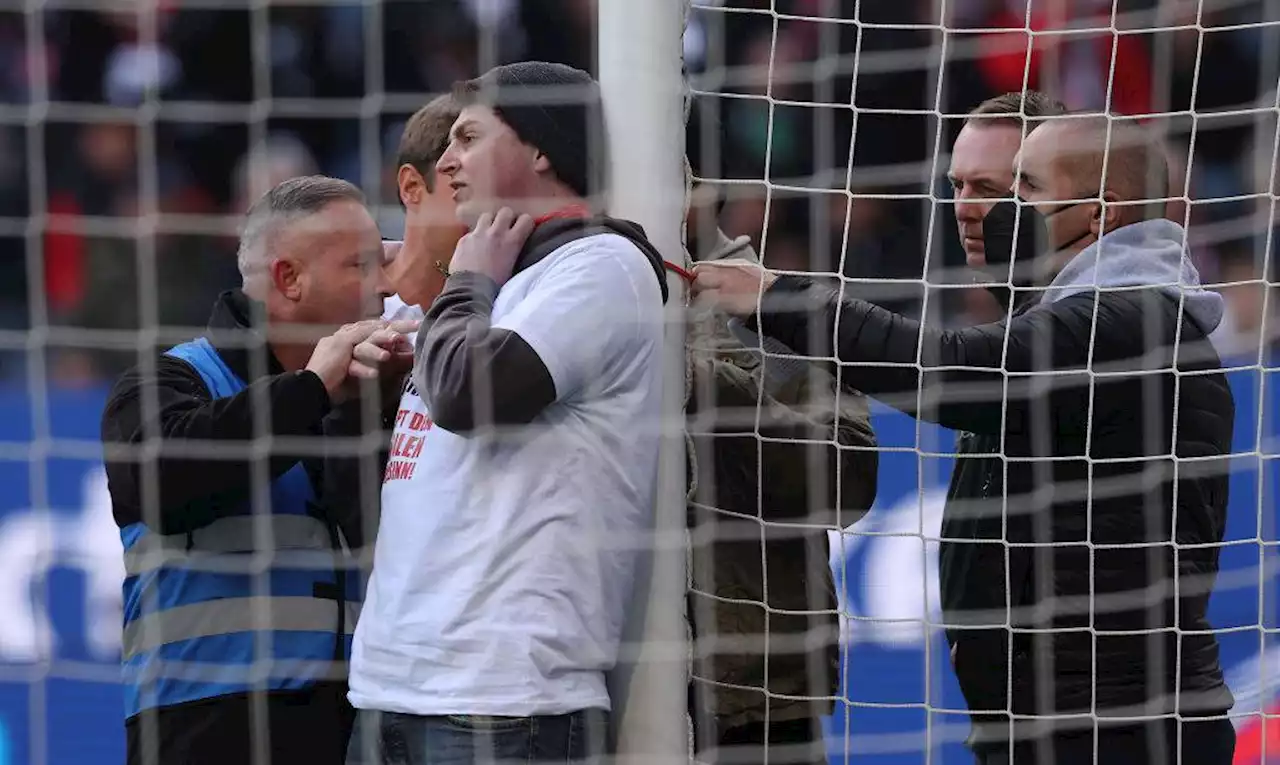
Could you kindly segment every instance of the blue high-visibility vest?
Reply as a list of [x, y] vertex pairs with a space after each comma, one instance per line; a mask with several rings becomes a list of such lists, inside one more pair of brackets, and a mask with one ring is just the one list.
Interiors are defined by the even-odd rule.
[[[182, 534], [158, 535], [139, 522], [121, 529], [125, 557], [123, 659], [127, 718], [147, 709], [254, 690], [293, 690], [306, 688], [320, 680], [345, 680], [360, 597], [359, 577], [335, 527], [311, 512], [315, 498], [309, 477], [300, 462], [271, 482], [268, 502], [247, 500], [204, 527]], [[197, 369], [214, 399], [231, 396], [247, 388], [204, 337], [167, 351]], [[237, 450], [241, 459], [253, 443], [207, 444]]]

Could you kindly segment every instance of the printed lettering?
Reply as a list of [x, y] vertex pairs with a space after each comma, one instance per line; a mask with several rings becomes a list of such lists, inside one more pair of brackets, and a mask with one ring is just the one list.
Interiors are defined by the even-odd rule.
[[425, 436], [412, 434], [431, 430], [435, 423], [427, 413], [413, 411], [411, 407], [397, 410], [396, 421], [396, 431], [393, 435], [390, 447], [390, 459], [384, 471], [383, 483], [394, 481], [411, 479], [425, 445]]
[[404, 460], [394, 460], [389, 462], [384, 473], [384, 483], [399, 480], [407, 480], [412, 478], [416, 463]]

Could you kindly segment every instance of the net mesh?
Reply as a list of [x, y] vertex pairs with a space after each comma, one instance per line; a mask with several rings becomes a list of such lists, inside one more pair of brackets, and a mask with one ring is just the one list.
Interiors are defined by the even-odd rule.
[[[122, 753], [119, 667], [121, 554], [101, 469], [98, 424], [110, 379], [155, 347], [186, 340], [202, 327], [216, 292], [238, 282], [233, 257], [238, 212], [281, 178], [318, 171], [356, 181], [369, 195], [388, 239], [399, 235], [400, 213], [391, 185], [393, 151], [405, 117], [452, 81], [514, 58], [556, 59], [592, 68], [591, 2], [460, 0], [92, 2], [28, 0], [0, 7], [0, 457], [0, 554], [7, 571], [0, 598], [0, 763], [115, 763]], [[1276, 752], [1275, 568], [1278, 434], [1275, 222], [1280, 6], [1275, 0], [984, 2], [916, 0], [694, 1], [683, 45], [690, 90], [688, 149], [694, 184], [689, 236], [694, 258], [749, 255], [737, 236], [771, 269], [837, 278], [843, 290], [939, 329], [996, 319], [1001, 311], [964, 267], [950, 152], [966, 112], [983, 99], [1029, 85], [1080, 109], [1145, 118], [1166, 140], [1173, 166], [1170, 217], [1186, 224], [1189, 251], [1205, 282], [1228, 299], [1216, 340], [1236, 399], [1229, 510], [1209, 617], [1235, 704], [1238, 761], [1257, 762]], [[805, 739], [805, 721], [818, 714], [831, 762], [964, 762], [969, 725], [943, 635], [937, 568], [943, 502], [956, 455], [955, 434], [856, 395], [858, 367], [818, 370], [725, 325], [720, 317], [695, 313], [690, 322], [690, 589], [694, 726], [700, 749], [765, 719], [784, 739]], [[797, 748], [774, 744], [769, 762]], [[869, 416], [874, 442], [855, 423]]]
[[[1145, 196], [1170, 201], [1165, 216], [1185, 226], [1188, 252], [1206, 285], [1226, 298], [1226, 314], [1212, 341], [1223, 359], [1237, 406], [1225, 535], [1217, 547], [1222, 566], [1208, 615], [1235, 703], [1230, 716], [1238, 735], [1237, 762], [1261, 761], [1277, 747], [1266, 738], [1275, 690], [1269, 659], [1274, 605], [1271, 560], [1275, 500], [1275, 180], [1277, 7], [1263, 3], [899, 3], [803, 1], [694, 3], [685, 52], [693, 90], [689, 137], [695, 187], [729, 236], [749, 235], [766, 267], [833, 280], [843, 296], [864, 299], [921, 322], [922, 334], [998, 320], [1005, 312], [965, 264], [975, 200], [1004, 198], [1011, 179], [951, 149], [970, 110], [989, 97], [1036, 87], [1075, 111], [1105, 117], [1108, 141], [1135, 121], [1159, 137], [1171, 157], [1169, 192], [1156, 183]], [[758, 440], [756, 495], [734, 496], [722, 474], [708, 525], [736, 517], [759, 554], [765, 588], [744, 602], [694, 563], [694, 625], [719, 609], [721, 631], [756, 632], [755, 649], [768, 655], [746, 693], [712, 665], [694, 663], [695, 686], [714, 687], [719, 698], [770, 697], [770, 719], [783, 742], [798, 735], [784, 721], [825, 691], [819, 666], [824, 601], [819, 586], [800, 596], [808, 624], [784, 626], [803, 577], [776, 584], [778, 539], [797, 526], [830, 532], [832, 573], [840, 601], [841, 685], [825, 729], [831, 762], [965, 762], [970, 724], [945, 636], [938, 577], [943, 510], [957, 454], [957, 433], [871, 402], [879, 481], [874, 507], [859, 520], [856, 435], [836, 433], [842, 460], [810, 454], [808, 494], [774, 495], [768, 450], [805, 440], [769, 432], [777, 402], [764, 397], [738, 423]], [[1096, 640], [1104, 616], [1144, 596], [1095, 594], [1098, 559], [1141, 540], [1095, 544], [1096, 519], [1090, 516], [1084, 563], [1090, 585], [1080, 627]], [[1089, 457], [1089, 477], [1081, 479], [1094, 503], [1133, 490], [1133, 484], [1107, 487], [1094, 476], [1116, 461]], [[779, 662], [779, 638], [806, 633], [807, 683], [801, 666]], [[1008, 519], [1044, 506], [1028, 495], [999, 498], [994, 499]], [[923, 389], [897, 399], [894, 406], [937, 416]], [[838, 391], [821, 414], [844, 416], [863, 402]], [[835, 368], [835, 379], [857, 389], [867, 359]], [[998, 482], [1026, 460], [998, 445]], [[1008, 527], [998, 534], [1006, 565], [1023, 548]], [[1013, 149], [987, 145], [976, 153], [1011, 158]], [[705, 636], [695, 641], [695, 657], [717, 652]], [[1010, 678], [999, 665], [984, 668], [998, 686]], [[1194, 545], [1165, 544], [1185, 560], [1194, 555]], [[834, 502], [813, 492], [826, 484], [837, 486]], [[793, 350], [762, 348], [775, 364]], [[1080, 187], [1060, 203], [1097, 195]], [[989, 620], [998, 625], [1020, 618], [1005, 611]], [[1106, 384], [1105, 372], [1093, 373], [1089, 385]], [[1108, 154], [1110, 178], [1124, 174]], [[1009, 403], [1000, 401], [1000, 417], [1008, 423]], [[1178, 420], [1177, 400], [1163, 416]], [[1099, 426], [1091, 410], [1084, 427]]]

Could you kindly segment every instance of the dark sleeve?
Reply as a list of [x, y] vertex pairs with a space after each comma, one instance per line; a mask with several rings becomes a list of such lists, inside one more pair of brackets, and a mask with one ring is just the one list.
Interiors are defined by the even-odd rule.
[[[806, 484], [814, 484], [811, 475], [815, 448], [822, 448], [828, 453], [821, 496], [811, 500], [817, 507], [838, 509], [841, 515], [828, 521], [845, 527], [861, 518], [872, 506], [876, 497], [878, 478], [878, 453], [866, 397], [858, 391], [839, 390], [828, 370], [810, 366], [809, 373], [796, 376], [776, 391], [777, 404], [797, 417], [808, 419], [814, 433], [822, 433], [823, 442], [815, 443], [795, 438], [783, 441], [774, 456], [781, 466], [791, 462], [794, 470], [804, 470]], [[771, 358], [766, 360], [766, 366], [775, 360]], [[816, 486], [806, 489], [812, 493]]]
[[555, 383], [549, 370], [533, 348], [515, 332], [492, 327], [490, 317], [499, 285], [483, 275], [472, 272], [462, 272], [449, 276], [444, 289], [427, 312], [419, 332], [413, 380], [437, 427], [462, 435], [490, 425], [511, 425], [528, 423], [556, 399]]
[[[135, 369], [124, 374], [114, 387], [105, 406], [102, 423], [105, 465], [116, 519], [121, 526], [141, 520], [160, 534], [180, 533], [204, 526], [221, 516], [221, 508], [246, 497], [254, 481], [252, 452], [261, 435], [259, 413], [273, 436], [298, 437], [316, 434], [329, 408], [329, 397], [320, 378], [307, 370], [261, 378], [237, 395], [214, 400], [196, 370], [181, 360], [161, 356], [154, 379]], [[302, 456], [271, 447], [267, 471], [270, 478], [277, 477], [299, 462]]]
[[[720, 359], [699, 359], [696, 369], [700, 379], [712, 374], [715, 383], [713, 411], [695, 415], [691, 428], [696, 434], [710, 425], [716, 440], [715, 457], [720, 463], [716, 469], [722, 482], [749, 489], [750, 497], [744, 504], [753, 511], [757, 504], [756, 487], [761, 491], [765, 521], [792, 521], [832, 527], [838, 523], [846, 526], [861, 518], [874, 501], [878, 464], [869, 434], [835, 415], [835, 396], [808, 395], [808, 385], [797, 380], [786, 393], [797, 391], [803, 402], [785, 403], [759, 391], [756, 375]], [[825, 371], [815, 370], [823, 378], [830, 380]]]
[[393, 404], [388, 411], [387, 401], [371, 402], [354, 398], [335, 407], [323, 420], [324, 455], [319, 482], [321, 502], [328, 516], [337, 524], [351, 549], [357, 551], [373, 542], [376, 536], [382, 479], [389, 453], [391, 434], [396, 409]]
[[[802, 277], [781, 276], [767, 292], [759, 315], [750, 318], [749, 325], [806, 355], [839, 361], [841, 384], [862, 391], [905, 413], [955, 429], [988, 434], [1019, 427], [1030, 401], [1088, 386], [1088, 363], [1095, 302], [1091, 295], [1069, 297], [1001, 322], [954, 330], [933, 329], [858, 299], [841, 299], [839, 293]], [[1104, 316], [1099, 303], [1100, 334], [1109, 326], [1119, 327], [1134, 317]]]

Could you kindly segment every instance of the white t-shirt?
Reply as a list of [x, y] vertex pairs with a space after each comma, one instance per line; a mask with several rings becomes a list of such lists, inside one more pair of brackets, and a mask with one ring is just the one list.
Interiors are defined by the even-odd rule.
[[[424, 310], [418, 306], [407, 304], [397, 295], [392, 295], [384, 299], [384, 311], [381, 318], [388, 321], [405, 320], [420, 320], [424, 318]], [[406, 336], [410, 344], [416, 344], [417, 332], [410, 332]]]
[[389, 321], [405, 319], [421, 319], [424, 313], [419, 306], [406, 304], [398, 295], [392, 295], [384, 299], [384, 310], [382, 318]]
[[426, 715], [465, 714], [504, 716], [555, 715], [588, 708], [610, 708], [604, 675], [615, 663], [624, 621], [630, 609], [637, 555], [649, 542], [656, 475], [661, 394], [663, 319], [660, 291], [653, 269], [634, 243], [616, 234], [599, 234], [570, 242], [511, 279], [498, 293], [491, 318], [493, 326], [514, 331], [535, 350], [554, 378], [557, 399], [527, 426], [462, 436], [434, 427], [424, 402], [411, 385], [402, 398], [383, 486], [381, 516], [372, 575], [355, 637], [350, 678], [350, 700], [358, 708]]

